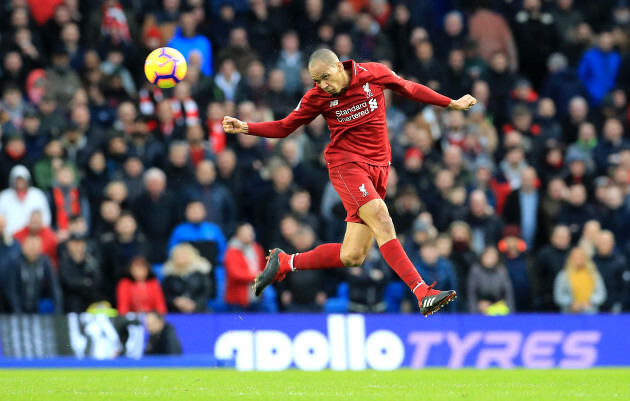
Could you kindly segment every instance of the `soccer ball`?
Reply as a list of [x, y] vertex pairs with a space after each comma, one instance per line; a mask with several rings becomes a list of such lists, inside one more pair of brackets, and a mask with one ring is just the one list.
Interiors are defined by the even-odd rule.
[[167, 47], [163, 47], [155, 50], [148, 55], [145, 62], [145, 75], [150, 82], [161, 88], [171, 88], [184, 79], [187, 71], [187, 64], [185, 59], [181, 53], [175, 49]]

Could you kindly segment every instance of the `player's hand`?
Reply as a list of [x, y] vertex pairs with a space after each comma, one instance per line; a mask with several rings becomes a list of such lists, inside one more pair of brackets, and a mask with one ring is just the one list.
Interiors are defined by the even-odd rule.
[[459, 99], [455, 100], [451, 100], [451, 102], [448, 107], [449, 109], [454, 110], [468, 110], [475, 104], [477, 100], [473, 97], [472, 96], [467, 94]]
[[248, 127], [247, 123], [241, 121], [235, 118], [229, 116], [225, 116], [222, 123], [225, 132], [229, 134], [240, 134], [248, 132]]

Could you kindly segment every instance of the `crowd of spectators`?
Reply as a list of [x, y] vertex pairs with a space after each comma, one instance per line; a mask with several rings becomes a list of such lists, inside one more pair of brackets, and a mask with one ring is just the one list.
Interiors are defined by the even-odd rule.
[[[2, 2], [0, 37], [0, 313], [79, 312], [106, 301], [120, 313], [156, 311], [155, 333], [162, 333], [164, 312], [189, 313], [232, 310], [393, 312], [414, 310], [416, 303], [374, 247], [361, 268], [293, 273], [259, 299], [252, 296], [251, 283], [264, 267], [265, 249], [280, 247], [289, 252], [306, 251], [323, 242], [341, 242], [345, 227], [345, 211], [328, 178], [322, 152], [329, 141], [329, 130], [321, 116], [282, 141], [244, 135], [226, 136], [220, 122], [226, 114], [249, 122], [279, 119], [290, 113], [313, 83], [304, 65], [311, 51], [326, 45], [343, 60], [384, 62], [402, 76], [455, 98], [470, 92], [479, 102], [467, 113], [416, 104], [386, 90], [387, 124], [393, 152], [386, 202], [409, 257], [427, 282], [437, 281], [442, 289], [456, 289], [460, 296], [448, 311], [494, 314], [535, 311], [583, 313], [630, 311], [630, 106], [630, 3], [624, 0], [248, 0], [9, 0]], [[143, 63], [147, 53], [163, 45], [179, 49], [189, 62], [186, 79], [171, 90], [161, 90], [144, 79]], [[179, 347], [165, 337], [155, 337], [155, 347]]]

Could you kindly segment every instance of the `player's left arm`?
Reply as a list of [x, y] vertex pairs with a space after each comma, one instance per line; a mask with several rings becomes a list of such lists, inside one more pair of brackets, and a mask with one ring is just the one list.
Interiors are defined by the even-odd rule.
[[425, 86], [404, 79], [397, 75], [383, 64], [375, 63], [369, 63], [368, 69], [375, 75], [375, 82], [382, 85], [387, 88], [392, 90], [409, 99], [418, 102], [444, 107], [455, 110], [467, 110], [476, 103], [476, 99], [468, 94], [456, 100], [440, 94]]

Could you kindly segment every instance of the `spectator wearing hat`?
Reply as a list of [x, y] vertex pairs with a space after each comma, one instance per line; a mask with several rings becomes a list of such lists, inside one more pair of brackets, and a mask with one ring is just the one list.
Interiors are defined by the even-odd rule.
[[62, 45], [58, 45], [54, 50], [52, 56], [52, 66], [45, 71], [48, 78], [49, 84], [48, 92], [55, 96], [59, 106], [63, 110], [68, 110], [73, 95], [81, 86], [81, 82], [78, 74], [74, 71], [70, 65], [70, 57], [66, 48]]
[[23, 136], [12, 125], [8, 125], [3, 128], [4, 134], [2, 140], [3, 144], [0, 153], [0, 188], [7, 188], [10, 184], [10, 173], [12, 169], [19, 165], [25, 166], [30, 169], [31, 165], [31, 161], [27, 153], [27, 151]]
[[536, 310], [547, 311], [551, 311], [556, 309], [553, 299], [553, 280], [565, 264], [571, 245], [571, 234], [569, 228], [563, 225], [557, 225], [554, 228], [550, 238], [550, 242], [542, 247], [536, 255], [536, 261], [534, 265], [534, 304]]
[[564, 175], [565, 183], [569, 186], [576, 184], [583, 184], [590, 198], [593, 196], [593, 178], [589, 171], [587, 166], [588, 160], [583, 153], [575, 149], [567, 151], [565, 159], [565, 163], [567, 170]]
[[31, 216], [34, 211], [41, 211], [44, 226], [50, 226], [51, 220], [50, 208], [48, 202], [44, 193], [38, 188], [31, 186], [31, 176], [27, 168], [21, 165], [17, 165], [11, 169], [11, 173], [9, 177], [10, 187], [0, 192], [0, 214], [5, 216], [7, 220], [6, 231], [12, 235], [27, 225]]
[[532, 288], [530, 274], [525, 252], [527, 251], [527, 245], [521, 238], [521, 232], [517, 225], [506, 226], [503, 233], [503, 237], [498, 243], [497, 247], [505, 259], [506, 265], [514, 291], [515, 305], [516, 312], [522, 312], [531, 310]]
[[57, 98], [51, 93], [43, 93], [43, 95], [38, 105], [39, 116], [41, 123], [40, 128], [45, 134], [54, 137], [59, 137], [65, 125], [64, 119], [58, 107]]
[[427, 168], [424, 167], [424, 158], [421, 151], [415, 147], [409, 147], [404, 154], [403, 165], [398, 169], [399, 183], [400, 187], [412, 186], [415, 190], [417, 194], [421, 193], [431, 187], [431, 175]]
[[49, 135], [44, 133], [41, 127], [41, 122], [39, 112], [34, 107], [30, 106], [25, 109], [23, 121], [23, 128], [24, 140], [26, 148], [26, 153], [29, 157], [30, 160], [38, 160], [42, 157], [45, 146], [49, 139]]
[[98, 257], [93, 247], [88, 246], [86, 234], [71, 233], [65, 245], [66, 248], [59, 262], [59, 273], [60, 281], [64, 296], [64, 311], [67, 313], [80, 313], [86, 311], [90, 304], [101, 300], [101, 271]]

